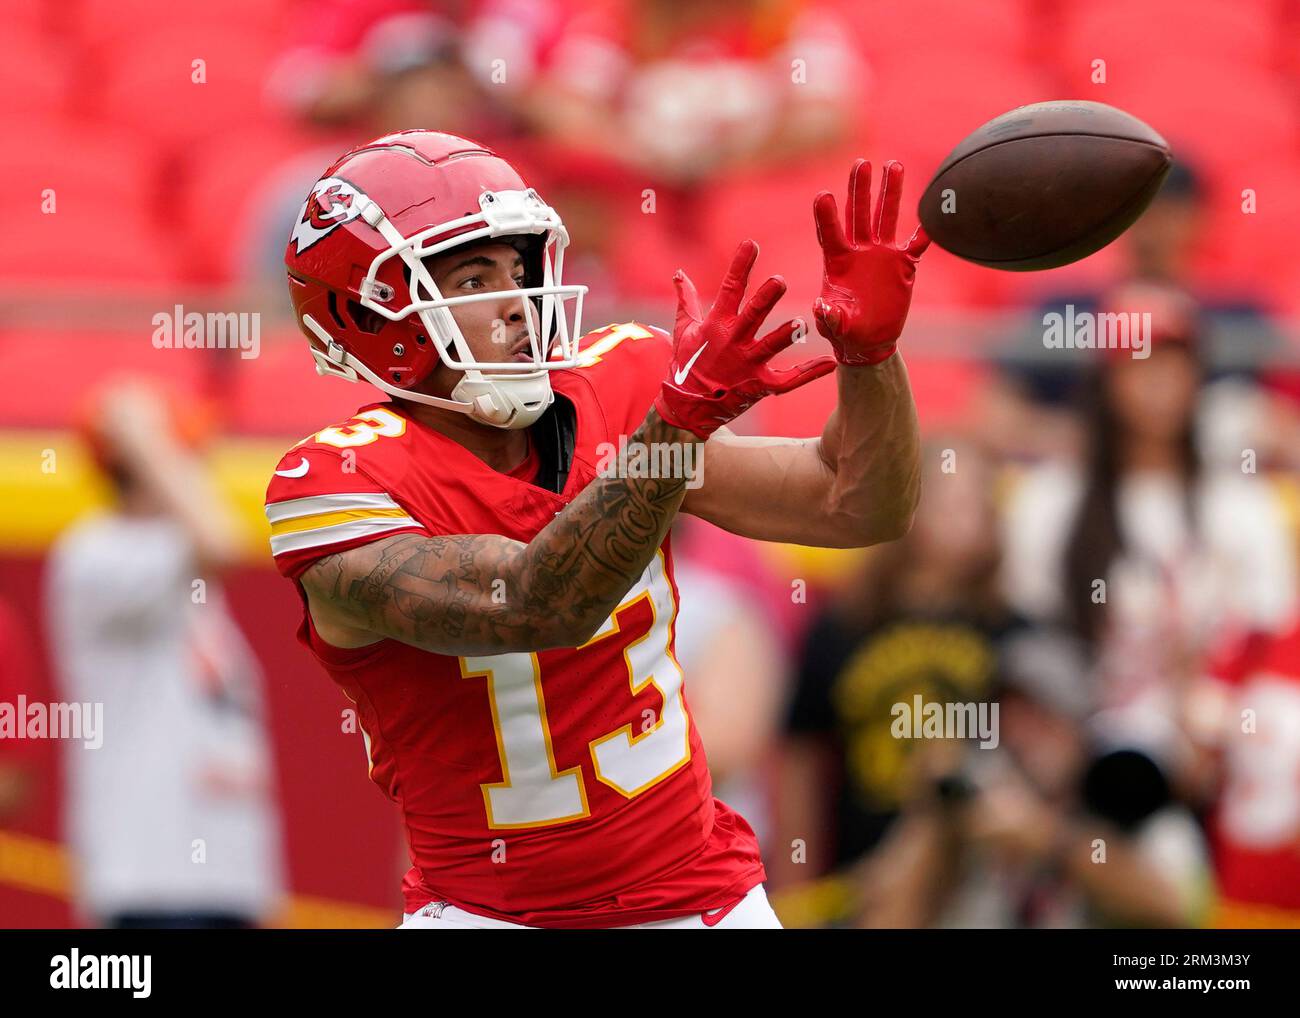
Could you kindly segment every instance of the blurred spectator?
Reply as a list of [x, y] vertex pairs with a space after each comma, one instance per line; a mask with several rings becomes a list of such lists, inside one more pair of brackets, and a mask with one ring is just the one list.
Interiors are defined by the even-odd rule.
[[543, 135], [578, 152], [594, 150], [635, 168], [653, 184], [688, 183], [743, 167], [749, 169], [774, 161], [806, 158], [845, 136], [863, 70], [833, 12], [810, 3], [710, 0], [685, 7], [670, 0], [609, 0], [583, 9], [550, 50], [544, 70], [523, 107]]
[[103, 704], [104, 733], [98, 749], [69, 742], [66, 826], [76, 866], [76, 907], [101, 926], [249, 926], [265, 918], [278, 902], [280, 858], [269, 754], [263, 729], [260, 680], [256, 662], [224, 605], [219, 575], [236, 560], [232, 522], [193, 451], [204, 430], [197, 411], [137, 381], [110, 386], [92, 409], [85, 430], [96, 459], [108, 474], [116, 499], [115, 507], [81, 521], [60, 537], [49, 558], [48, 615], [63, 699], [70, 702]]
[[925, 926], [968, 927], [1193, 926], [1202, 923], [1208, 903], [1209, 871], [1202, 835], [1190, 811], [1174, 798], [1161, 761], [1096, 719], [1090, 725], [1085, 661], [1073, 641], [1059, 633], [1041, 632], [1014, 637], [1006, 651], [999, 695], [1001, 744], [991, 751], [969, 746], [956, 761], [931, 752], [917, 758], [913, 797], [883, 845], [858, 871], [862, 925], [876, 927]]
[[[279, 106], [316, 126], [354, 128], [361, 139], [410, 128], [438, 129], [460, 134], [471, 123], [481, 132], [491, 133], [490, 123], [494, 110], [460, 58], [460, 27], [449, 17], [418, 0], [331, 0], [312, 4], [312, 16], [296, 22], [292, 42], [273, 67], [266, 87]], [[309, 28], [305, 33], [296, 29], [303, 20]]]
[[1115, 306], [1133, 308], [1154, 301], [1150, 357], [1136, 360], [1126, 350], [1094, 351], [1100, 362], [1089, 374], [1083, 420], [1087, 449], [1084, 465], [1052, 461], [1030, 471], [1013, 494], [1005, 520], [1005, 591], [1014, 608], [1034, 620], [1065, 623], [1084, 639], [1096, 663], [1102, 706], [1148, 712], [1151, 717], [1172, 718], [1206, 648], [1228, 627], [1271, 630], [1289, 619], [1296, 594], [1294, 541], [1268, 482], [1253, 473], [1206, 469], [1195, 439], [1203, 376], [1195, 317], [1176, 313], [1167, 293], [1146, 291], [1117, 298]]
[[[1261, 462], [1293, 474], [1300, 474], [1300, 369], [1290, 368], [1285, 371], [1278, 371], [1262, 395], [1263, 408], [1260, 412], [1257, 399], [1248, 405], [1253, 413], [1246, 430], [1247, 442], [1238, 444], [1238, 450], [1250, 447], [1258, 448]], [[1257, 445], [1251, 446], [1250, 441], [1258, 441]]]
[[[997, 593], [998, 535], [992, 496], [993, 468], [977, 447], [963, 442], [932, 443], [924, 457], [923, 496], [910, 534], [874, 551], [855, 587], [846, 591], [809, 629], [799, 664], [777, 794], [778, 834], [767, 864], [773, 881], [788, 884], [852, 866], [879, 843], [904, 804], [909, 758], [921, 744], [892, 735], [892, 706], [920, 695], [927, 701], [972, 703], [991, 699], [1003, 642], [1019, 625]], [[791, 855], [796, 843], [806, 848], [807, 862]]]
[[1251, 633], [1225, 642], [1208, 667], [1187, 714], [1190, 728], [1209, 768], [1210, 825], [1219, 898], [1212, 924], [1223, 927], [1300, 928], [1300, 621], [1273, 633]]
[[[1135, 293], [1154, 294], [1161, 305], [1195, 298], [1200, 358], [1207, 381], [1229, 371], [1244, 376], [1207, 386], [1207, 398], [1223, 387], [1222, 400], [1229, 404], [1202, 433], [1213, 436], [1221, 447], [1266, 415], [1248, 371], [1277, 347], [1272, 327], [1260, 314], [1258, 295], [1229, 290], [1206, 292], [1199, 286], [1195, 263], [1207, 241], [1207, 195], [1197, 170], [1180, 158], [1147, 209], [1115, 243], [1122, 281], [1100, 291], [1087, 285], [1047, 294], [1000, 366], [1002, 371], [982, 400], [982, 428], [991, 445], [1013, 458], [1033, 460], [1048, 455], [1072, 454], [1082, 448], [1073, 406], [1084, 394], [1092, 350], [1053, 350], [1046, 357], [1042, 343], [1042, 315], [1072, 306], [1076, 311], [1132, 310], [1124, 300]], [[1250, 429], [1252, 447], [1269, 447], [1270, 428], [1261, 424]], [[1064, 280], [1076, 280], [1075, 270], [1065, 269]]]
[[675, 580], [684, 610], [678, 613], [675, 628], [675, 655], [686, 677], [690, 712], [706, 747], [715, 796], [742, 812], [764, 845], [771, 830], [760, 768], [772, 746], [779, 724], [784, 692], [785, 655], [762, 595], [743, 582], [735, 572], [716, 567], [709, 557], [693, 552], [700, 545], [724, 546], [737, 556], [753, 556], [753, 545], [691, 517], [680, 517], [673, 530]]
[[1003, 362], [998, 371], [990, 372], [988, 381], [979, 394], [973, 412], [973, 428], [982, 440], [1002, 461], [1010, 463], [1035, 463], [1047, 458], [1070, 460], [1080, 458], [1084, 444], [1081, 423], [1070, 408], [1068, 398], [1078, 373], [1070, 369], [1062, 373]]
[[1129, 276], [1136, 281], [1157, 282], [1187, 287], [1191, 284], [1194, 259], [1205, 229], [1205, 194], [1199, 175], [1184, 159], [1175, 162], [1161, 188], [1146, 210], [1128, 230], [1121, 245], [1129, 260]]
[[[570, 10], [570, 17], [543, 49], [536, 78], [527, 88], [512, 94], [511, 103], [543, 144], [543, 192], [569, 223], [576, 249], [598, 255], [609, 266], [607, 279], [589, 275], [583, 281], [600, 282], [593, 299], [666, 296], [672, 271], [682, 266], [706, 287], [735, 242], [734, 216], [749, 219], [748, 234], [772, 238], [752, 222], [755, 208], [779, 203], [808, 228], [807, 204], [815, 191], [803, 177], [811, 161], [828, 158], [853, 132], [859, 118], [864, 67], [836, 13], [825, 5], [794, 0], [709, 0], [684, 6], [667, 0], [607, 0]], [[737, 183], [748, 186], [743, 211], [729, 202]]]
[[487, 145], [518, 132], [504, 92], [477, 78], [465, 63], [461, 28], [455, 21], [414, 0], [334, 0], [320, 17], [311, 18], [315, 33], [295, 40], [272, 70], [267, 88], [283, 108], [321, 133], [321, 143], [273, 168], [262, 185], [258, 226], [244, 270], [248, 281], [283, 287], [283, 251], [293, 223], [312, 184], [342, 152], [386, 133], [425, 128], [468, 137]]

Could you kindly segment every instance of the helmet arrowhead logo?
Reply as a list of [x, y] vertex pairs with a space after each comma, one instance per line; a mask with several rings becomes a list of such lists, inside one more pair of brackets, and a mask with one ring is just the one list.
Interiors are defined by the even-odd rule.
[[353, 195], [342, 193], [340, 185], [334, 184], [325, 190], [313, 192], [307, 201], [306, 216], [314, 229], [323, 230], [332, 225], [331, 221], [345, 215], [353, 203]]
[[300, 254], [339, 226], [356, 218], [360, 214], [362, 193], [349, 183], [339, 178], [330, 177], [318, 181], [310, 193], [294, 226], [290, 241], [295, 247], [296, 253]]

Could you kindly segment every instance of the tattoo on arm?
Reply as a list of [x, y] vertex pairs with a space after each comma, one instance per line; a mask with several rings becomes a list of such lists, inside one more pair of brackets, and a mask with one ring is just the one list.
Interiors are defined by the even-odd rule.
[[[674, 478], [602, 477], [593, 481], [527, 545], [498, 535], [398, 536], [319, 559], [301, 578], [314, 610], [326, 612], [332, 620], [436, 652], [461, 654], [510, 652], [581, 644], [608, 616], [654, 556], [682, 502], [686, 476]], [[668, 426], [652, 411], [631, 440], [646, 443], [696, 441], [693, 435]]]

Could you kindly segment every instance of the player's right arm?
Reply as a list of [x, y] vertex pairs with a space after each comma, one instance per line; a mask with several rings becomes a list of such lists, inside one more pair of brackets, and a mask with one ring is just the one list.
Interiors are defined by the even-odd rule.
[[[528, 544], [495, 535], [449, 535], [397, 534], [318, 559], [300, 576], [317, 629], [332, 644], [356, 647], [389, 637], [436, 653], [463, 655], [503, 653], [582, 645], [593, 635], [640, 576], [662, 542], [682, 502], [688, 477], [662, 478], [607, 476], [594, 480]], [[700, 441], [762, 397], [789, 390], [834, 368], [829, 358], [796, 368], [773, 369], [766, 362], [793, 340], [795, 325], [789, 322], [758, 340], [753, 337], [786, 288], [779, 278], [770, 278], [741, 306], [757, 246], [748, 241], [740, 247], [713, 306], [704, 315], [690, 280], [678, 273], [679, 304], [672, 363], [658, 398], [630, 441], [647, 447]]]
[[[402, 533], [319, 559], [300, 576], [317, 629], [330, 643], [359, 647], [387, 637], [433, 652], [458, 655], [502, 653], [581, 645], [595, 632], [646, 568], [676, 515], [685, 492], [685, 478], [608, 478], [594, 480], [528, 544], [497, 535], [426, 536]], [[652, 410], [632, 441], [671, 443], [695, 441], [692, 435], [668, 424]]]

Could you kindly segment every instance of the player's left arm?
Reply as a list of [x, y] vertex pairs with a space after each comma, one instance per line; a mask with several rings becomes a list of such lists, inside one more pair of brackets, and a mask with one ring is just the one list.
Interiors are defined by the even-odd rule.
[[898, 538], [908, 531], [919, 496], [919, 435], [917, 417], [906, 369], [896, 347], [908, 312], [916, 264], [930, 241], [920, 226], [903, 246], [895, 243], [903, 170], [896, 161], [885, 165], [875, 218], [871, 216], [869, 163], [859, 160], [851, 171], [845, 233], [841, 229], [834, 199], [827, 191], [818, 196], [813, 207], [825, 266], [822, 292], [813, 309], [818, 331], [832, 343], [837, 361], [838, 402], [819, 438], [739, 437], [722, 428], [705, 443], [700, 487], [688, 490], [682, 509], [743, 537], [825, 547], [861, 547]]

